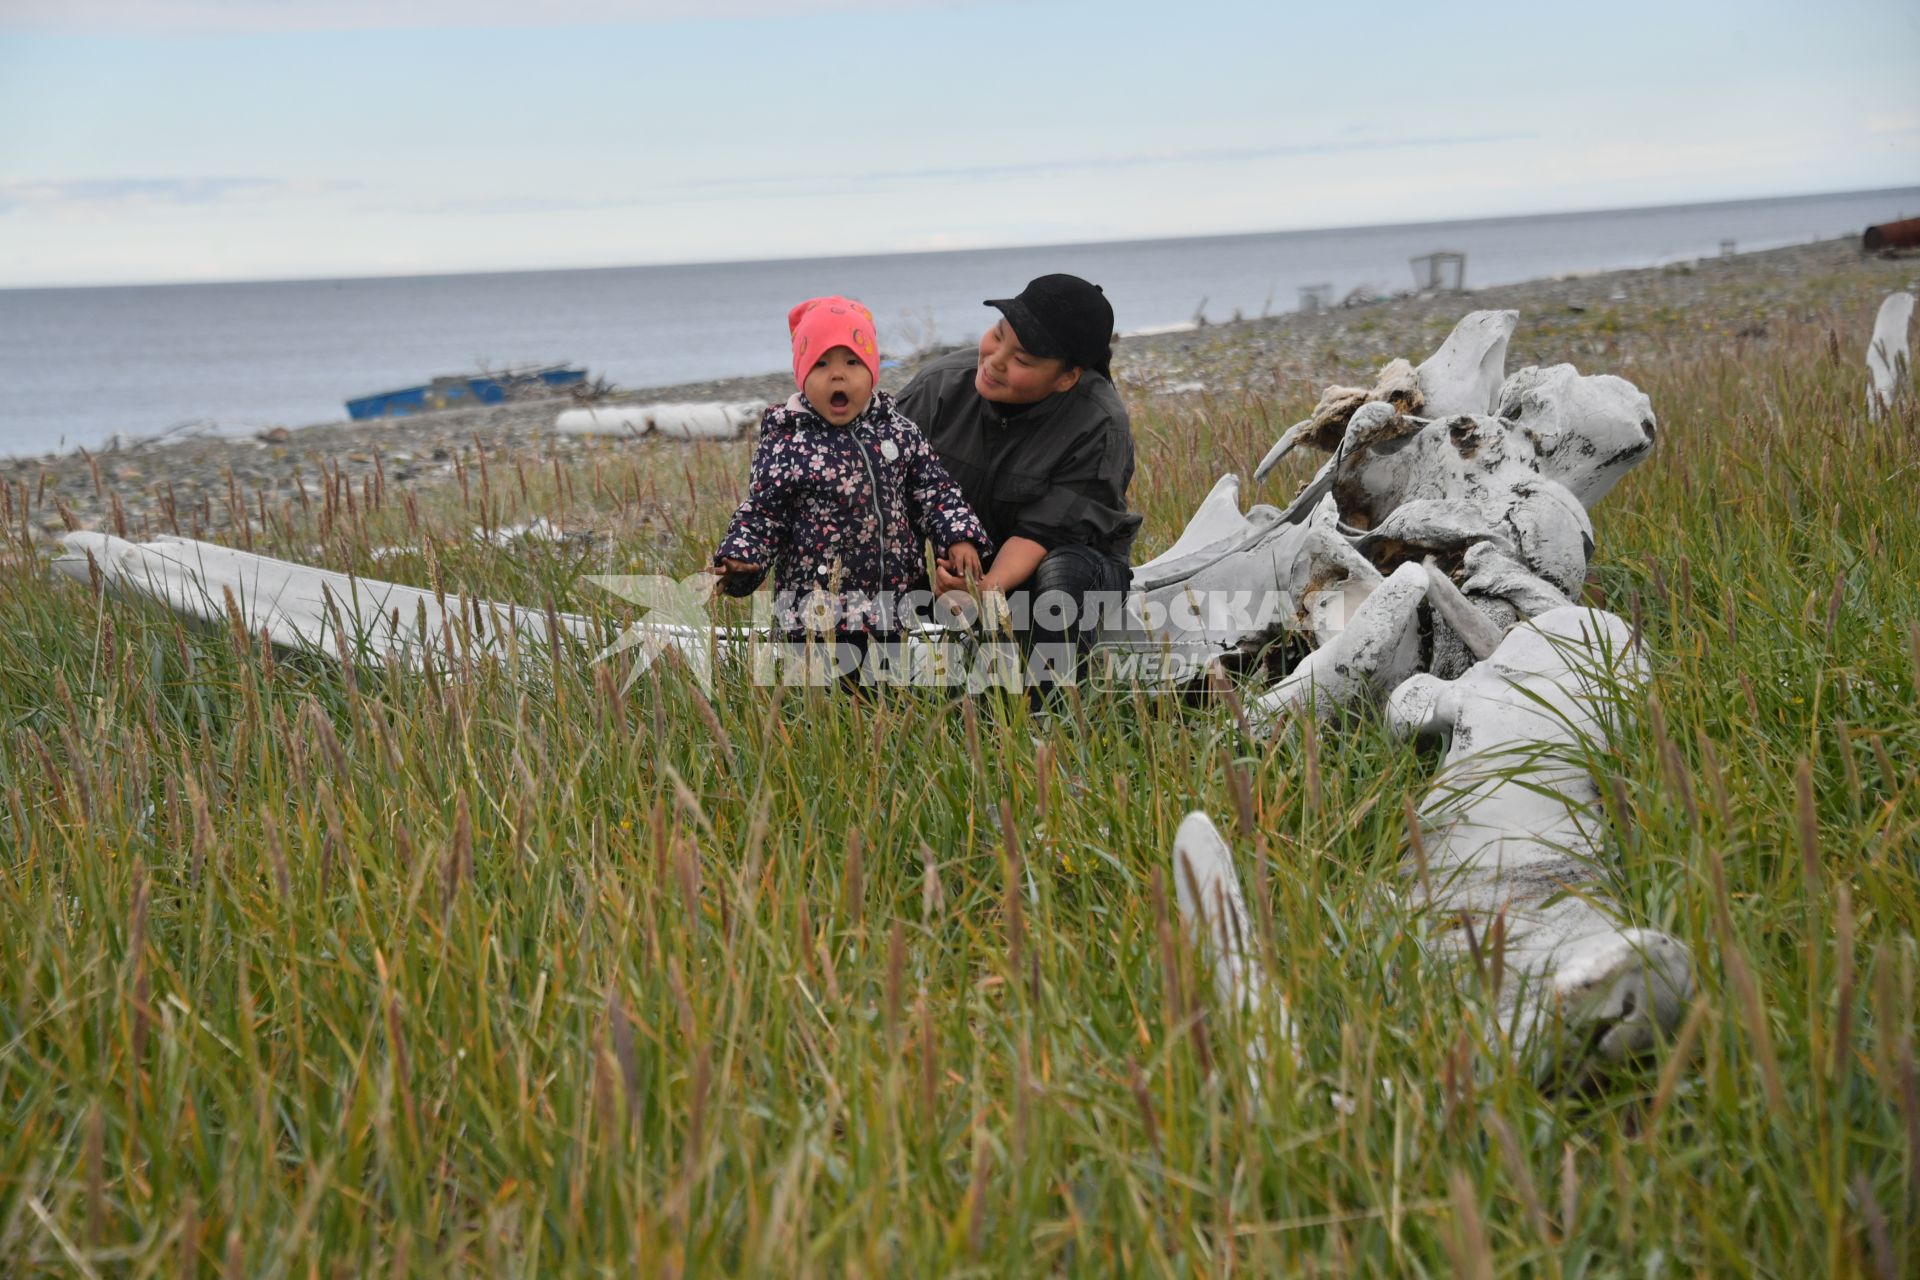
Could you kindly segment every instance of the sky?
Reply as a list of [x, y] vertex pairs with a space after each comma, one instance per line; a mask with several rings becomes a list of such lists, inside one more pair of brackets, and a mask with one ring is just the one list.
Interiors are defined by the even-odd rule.
[[1315, 5], [1219, 0], [994, 3], [837, 0], [520, 0], [0, 0], [0, 287], [383, 275], [825, 256], [1391, 223], [1906, 186], [1920, 183], [1920, 4], [1914, 0], [1544, 3]]

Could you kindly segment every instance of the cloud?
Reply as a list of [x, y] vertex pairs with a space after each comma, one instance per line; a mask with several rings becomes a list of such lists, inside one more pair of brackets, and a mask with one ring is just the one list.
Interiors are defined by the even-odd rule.
[[894, 168], [847, 174], [794, 173], [697, 179], [661, 184], [640, 195], [593, 198], [515, 195], [435, 201], [408, 206], [410, 212], [464, 215], [564, 213], [754, 198], [830, 195], [858, 188], [921, 182], [979, 182], [1030, 177], [1054, 178], [1074, 172], [1121, 172], [1190, 165], [1236, 164], [1275, 159], [1417, 149], [1431, 149], [1512, 143], [1537, 137], [1532, 133], [1513, 132], [1386, 139], [1355, 139], [1127, 153], [1079, 157], [1054, 156], [1039, 160], [989, 164]]
[[546, 0], [537, 6], [513, 0], [305, 0], [0, 0], [0, 28], [77, 31], [93, 34], [189, 34], [599, 25], [626, 25], [802, 16], [879, 9], [923, 9], [963, 7], [963, 0]]
[[98, 209], [169, 205], [208, 205], [238, 196], [305, 196], [352, 187], [350, 183], [298, 182], [274, 178], [244, 177], [190, 177], [182, 178], [108, 178], [45, 180], [0, 180], [0, 213], [18, 210]]
[[[1188, 164], [1235, 163], [1268, 159], [1378, 151], [1507, 143], [1532, 138], [1530, 133], [1508, 132], [1451, 136], [1305, 142], [1128, 153], [1099, 156], [1052, 156], [1031, 162], [894, 169], [833, 177], [832, 184], [1012, 177], [1080, 171], [1126, 170]], [[721, 179], [685, 184], [691, 186], [731, 187], [776, 184], [783, 188], [800, 179], [800, 175], [776, 178]]]

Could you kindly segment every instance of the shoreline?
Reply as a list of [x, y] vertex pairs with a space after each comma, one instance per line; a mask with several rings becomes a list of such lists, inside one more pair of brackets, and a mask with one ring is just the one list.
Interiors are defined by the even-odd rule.
[[[1920, 287], [1920, 258], [1867, 258], [1852, 237], [1727, 256], [1565, 276], [1452, 293], [1428, 293], [1121, 337], [1115, 346], [1115, 379], [1137, 414], [1161, 397], [1222, 396], [1314, 401], [1322, 384], [1363, 380], [1388, 358], [1423, 356], [1468, 310], [1512, 308], [1523, 315], [1507, 367], [1574, 361], [1587, 371], [1630, 374], [1636, 359], [1700, 334], [1763, 340], [1770, 321], [1834, 306], [1868, 288], [1883, 292]], [[475, 446], [491, 455], [531, 452], [543, 463], [581, 461], [618, 439], [558, 435], [552, 421], [574, 401], [556, 398], [364, 422], [334, 422], [246, 435], [149, 439], [98, 452], [0, 458], [0, 481], [12, 489], [13, 524], [44, 542], [73, 526], [168, 533], [193, 508], [203, 534], [230, 527], [235, 500], [251, 509], [261, 497], [277, 506], [304, 486], [310, 494], [325, 470], [356, 485], [368, 476], [419, 488], [452, 480], [460, 454]], [[621, 391], [598, 404], [715, 400], [783, 400], [792, 389], [787, 373], [771, 373]], [[881, 388], [896, 391], [934, 351], [919, 353], [882, 372]], [[1859, 328], [1861, 353], [1873, 316], [1845, 316], [1847, 333]]]

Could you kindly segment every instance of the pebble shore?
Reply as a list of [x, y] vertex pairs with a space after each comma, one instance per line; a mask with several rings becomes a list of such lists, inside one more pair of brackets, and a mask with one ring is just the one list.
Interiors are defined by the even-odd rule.
[[[1631, 375], [1635, 360], [1702, 336], [1760, 341], [1779, 320], [1833, 311], [1844, 344], [1863, 353], [1873, 314], [1858, 302], [1899, 289], [1920, 290], [1920, 259], [1866, 257], [1849, 238], [1644, 269], [1579, 275], [1449, 294], [1432, 294], [1123, 338], [1116, 348], [1115, 378], [1128, 398], [1195, 396], [1276, 398], [1306, 408], [1324, 383], [1365, 381], [1388, 358], [1422, 359], [1470, 309], [1513, 308], [1522, 312], [1507, 367], [1571, 361], [1588, 371]], [[0, 460], [10, 532], [45, 545], [70, 528], [98, 528], [134, 536], [175, 530], [214, 535], [234, 525], [237, 508], [281, 504], [329, 483], [396, 485], [421, 489], [452, 482], [460, 453], [471, 449], [568, 465], [606, 443], [553, 431], [554, 418], [570, 401], [544, 400], [368, 422], [326, 424], [245, 438], [207, 437], [126, 443], [102, 452]], [[616, 401], [782, 400], [792, 389], [786, 373], [621, 392]], [[882, 385], [897, 390], [918, 364], [912, 357], [883, 372]]]

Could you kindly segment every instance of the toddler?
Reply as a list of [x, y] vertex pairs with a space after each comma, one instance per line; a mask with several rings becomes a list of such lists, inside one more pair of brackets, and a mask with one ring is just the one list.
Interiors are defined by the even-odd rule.
[[991, 549], [985, 529], [915, 424], [898, 412], [889, 393], [876, 390], [879, 356], [872, 314], [858, 301], [834, 295], [801, 302], [788, 314], [797, 395], [765, 411], [752, 463], [749, 495], [739, 506], [710, 566], [727, 595], [751, 594], [772, 568], [776, 625], [791, 639], [831, 632], [840, 640], [891, 640], [897, 631], [896, 610], [904, 593], [926, 589], [923, 540], [929, 540], [958, 576], [979, 576], [982, 552]]

